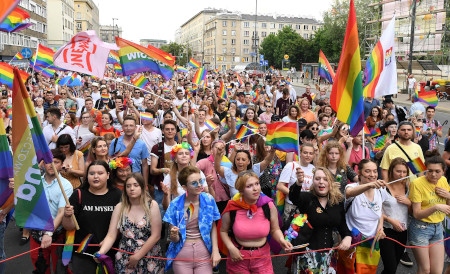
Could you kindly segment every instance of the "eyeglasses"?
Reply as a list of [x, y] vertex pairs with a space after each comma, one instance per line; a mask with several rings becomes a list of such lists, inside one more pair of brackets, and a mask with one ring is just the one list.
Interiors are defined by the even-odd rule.
[[193, 181], [189, 184], [193, 187], [196, 188], [203, 186], [203, 185], [205, 181], [205, 179], [201, 178], [203, 179], [201, 179], [197, 181]]
[[60, 95], [66, 95], [68, 93], [60, 93]]

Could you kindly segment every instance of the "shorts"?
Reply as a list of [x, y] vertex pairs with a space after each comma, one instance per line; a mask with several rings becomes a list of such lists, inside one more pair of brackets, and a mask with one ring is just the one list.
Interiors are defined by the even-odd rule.
[[415, 89], [413, 88], [408, 88], [408, 94], [410, 95], [414, 95], [415, 93]]
[[242, 254], [244, 259], [242, 261], [234, 262], [229, 258], [226, 263], [226, 267], [227, 273], [252, 274], [274, 274], [272, 260], [270, 252], [270, 247], [267, 242], [265, 245], [259, 248], [252, 250], [248, 250], [240, 249], [241, 254]]
[[[426, 246], [443, 240], [443, 226], [441, 222], [437, 223], [428, 223], [417, 220], [412, 217], [408, 230], [408, 236], [410, 244], [416, 246]], [[440, 243], [443, 244], [443, 242]]]

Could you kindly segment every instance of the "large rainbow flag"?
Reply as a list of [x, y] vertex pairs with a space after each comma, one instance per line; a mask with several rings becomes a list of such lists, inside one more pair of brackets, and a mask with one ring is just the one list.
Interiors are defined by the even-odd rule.
[[9, 178], [14, 178], [13, 165], [13, 160], [6, 134], [5, 127], [3, 121], [3, 117], [0, 117], [0, 205], [2, 209], [7, 207], [12, 204], [14, 199], [13, 190], [9, 188]]
[[52, 163], [52, 156], [44, 137], [33, 105], [24, 84], [20, 79], [20, 74], [18, 69], [14, 68], [13, 94], [12, 98], [14, 107], [13, 112], [14, 117], [12, 124], [14, 129], [12, 137], [13, 159], [14, 164], [15, 198], [15, 218], [18, 226], [31, 229], [50, 231], [54, 230], [53, 220], [49, 208], [47, 200], [41, 179], [41, 175], [38, 163], [42, 160], [46, 163]]
[[416, 89], [415, 94], [415, 96], [418, 101], [426, 104], [429, 106], [436, 107], [438, 104], [438, 100], [437, 96], [436, 91], [428, 91], [418, 92]]
[[347, 26], [338, 68], [334, 81], [330, 98], [330, 102], [333, 109], [337, 114], [337, 119], [350, 125], [350, 132], [352, 136], [356, 136], [360, 132], [364, 125], [364, 103], [363, 98], [360, 51], [355, 8], [353, 0], [351, 0]]
[[131, 74], [149, 71], [161, 75], [165, 80], [169, 80], [172, 76], [174, 71], [173, 67], [162, 63], [158, 63], [159, 60], [154, 59], [148, 54], [150, 50], [132, 42], [126, 40], [116, 36], [116, 44], [120, 48], [118, 52], [123, 73], [124, 76], [133, 75]]
[[0, 2], [0, 22], [4, 22], [3, 21], [15, 8], [15, 7], [19, 4], [20, 0], [3, 0], [1, 1]]
[[0, 24], [0, 30], [6, 32], [14, 32], [19, 31], [30, 26], [32, 24], [31, 23], [27, 21], [30, 17], [30, 15], [24, 10], [18, 7], [16, 7]]
[[37, 49], [35, 53], [32, 57], [30, 62], [33, 67], [37, 67], [36, 66], [47, 69], [56, 69], [58, 68], [54, 66], [53, 61], [53, 56], [55, 53], [52, 49], [44, 46], [40, 44], [39, 43]]
[[363, 92], [363, 97], [380, 97], [386, 95], [397, 93], [397, 70], [394, 44], [395, 32], [395, 15], [391, 20], [386, 28], [381, 35], [380, 39], [374, 47], [368, 59], [367, 59], [364, 71], [365, 80]]
[[266, 144], [275, 148], [281, 151], [288, 152], [293, 152], [299, 155], [298, 128], [298, 124], [295, 122], [275, 122], [267, 125]]
[[325, 79], [330, 83], [332, 84], [334, 79], [335, 75], [334, 71], [327, 59], [324, 53], [320, 49], [319, 55], [318, 68], [318, 72], [319, 76]]
[[120, 59], [117, 51], [111, 50], [109, 53], [107, 60], [107, 63], [112, 64], [120, 63]]
[[[14, 78], [13, 71], [13, 67], [7, 63], [1, 62], [0, 63], [0, 84], [4, 84], [8, 86], [11, 90], [12, 89], [13, 83], [13, 76]], [[19, 70], [19, 72], [21, 76], [22, 82], [23, 80], [24, 84], [29, 76], [25, 71]]]
[[200, 85], [203, 81], [203, 85], [205, 85], [207, 72], [204, 68], [198, 68], [198, 69], [194, 76], [192, 82], [198, 85]]
[[201, 64], [199, 62], [192, 58], [190, 58], [189, 65], [195, 68], [200, 68], [201, 66]]

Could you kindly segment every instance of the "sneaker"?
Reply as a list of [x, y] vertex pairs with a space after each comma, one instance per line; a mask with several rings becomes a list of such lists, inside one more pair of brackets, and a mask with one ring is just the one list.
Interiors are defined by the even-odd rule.
[[407, 252], [404, 252], [400, 260], [400, 263], [404, 265], [405, 266], [413, 266], [413, 263], [409, 256]]
[[219, 270], [218, 266], [215, 267], [211, 270], [213, 270], [213, 274], [219, 274], [220, 273]]

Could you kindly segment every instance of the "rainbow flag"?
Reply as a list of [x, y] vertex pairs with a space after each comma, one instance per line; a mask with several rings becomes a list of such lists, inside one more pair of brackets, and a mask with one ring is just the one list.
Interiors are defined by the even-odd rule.
[[195, 74], [192, 81], [196, 84], [200, 86], [203, 81], [203, 85], [205, 84], [207, 72], [204, 68], [199, 68]]
[[407, 162], [407, 164], [413, 174], [417, 174], [421, 172], [423, 172], [427, 170], [427, 168], [423, 162], [420, 157], [418, 157], [409, 162]]
[[325, 79], [331, 84], [333, 83], [333, 78], [334, 80], [335, 75], [334, 71], [323, 52], [320, 49], [319, 55], [318, 68], [318, 72], [319, 76]]
[[[277, 190], [275, 194], [275, 197], [274, 202], [276, 206], [278, 211], [281, 215], [281, 217], [284, 211], [285, 201], [285, 199], [286, 195], [282, 192], [279, 190]], [[285, 184], [286, 187], [288, 187], [288, 184]]]
[[9, 178], [14, 178], [13, 164], [13, 160], [8, 141], [3, 120], [3, 117], [0, 117], [0, 206], [2, 209], [7, 207], [11, 205], [14, 200], [14, 195], [13, 190], [9, 188]]
[[153, 115], [151, 113], [145, 112], [140, 112], [140, 118], [142, 122], [142, 120], [149, 121], [153, 121]]
[[132, 81], [133, 85], [134, 85], [142, 89], [146, 87], [145, 86], [149, 84], [149, 80], [141, 74], [140, 76], [136, 78]]
[[81, 253], [85, 252], [88, 246], [88, 245], [93, 237], [93, 234], [87, 234], [85, 238], [81, 241], [79, 246], [77, 250], [76, 251], [77, 253]]
[[102, 101], [109, 101], [110, 98], [108, 94], [101, 94], [101, 97]]
[[239, 73], [236, 72], [236, 75], [239, 83], [239, 87], [245, 86], [243, 85], [245, 84], [244, 81], [242, 79], [242, 78]]
[[54, 76], [56, 72], [54, 69], [48, 68], [44, 68], [39, 66], [35, 66], [34, 69], [36, 72], [40, 72], [44, 77], [50, 78], [54, 77]]
[[200, 68], [201, 66], [201, 64], [199, 62], [192, 58], [190, 58], [189, 65], [195, 68]]
[[183, 128], [182, 130], [181, 128], [181, 137], [182, 137], [186, 136], [189, 132], [187, 128]]
[[15, 9], [11, 11], [11, 13], [7, 15], [7, 16], [0, 24], [0, 30], [6, 32], [13, 32], [18, 31], [30, 26], [32, 24], [24, 20], [28, 20], [31, 16], [26, 11], [18, 7], [15, 8]]
[[3, 21], [15, 8], [18, 4], [19, 4], [20, 0], [3, 0], [1, 1], [0, 2], [0, 22], [4, 22]]
[[188, 69], [185, 68], [181, 66], [177, 66], [176, 69], [177, 72], [179, 72], [187, 74], [189, 72]]
[[38, 163], [42, 160], [46, 163], [52, 163], [52, 154], [43, 135], [42, 130], [33, 105], [24, 84], [20, 79], [20, 74], [18, 69], [14, 67], [13, 95], [12, 99], [14, 107], [12, 125], [14, 129], [12, 137], [13, 158], [14, 166], [15, 196], [15, 218], [18, 226], [31, 229], [50, 231], [54, 230], [53, 220], [49, 208], [47, 200], [41, 179], [41, 175]]
[[247, 136], [255, 134], [255, 131], [249, 128], [244, 125], [242, 125], [236, 134], [236, 139], [241, 139], [247, 137]]
[[350, 0], [350, 7], [347, 26], [338, 69], [334, 81], [330, 98], [331, 107], [337, 112], [337, 119], [350, 125], [350, 132], [352, 136], [356, 136], [360, 132], [364, 125], [364, 104], [362, 91], [362, 81], [360, 55], [356, 15], [354, 1]]
[[13, 81], [13, 76], [14, 78], [13, 71], [13, 67], [6, 63], [2, 62], [0, 62], [0, 84], [3, 84], [7, 86], [11, 89], [12, 89]]
[[159, 48], [155, 47], [154, 46], [149, 44], [148, 46], [147, 44], [147, 49], [148, 55], [152, 58], [169, 66], [174, 67], [175, 65], [176, 57], [164, 51]]
[[116, 63], [112, 66], [114, 66], [114, 71], [115, 69], [116, 74], [123, 75], [123, 73], [121, 65], [118, 63]]
[[240, 128], [240, 127], [243, 123], [243, 121], [238, 117], [236, 117], [235, 126], [236, 126], [236, 130], [237, 132]]
[[422, 102], [428, 105], [429, 106], [436, 107], [438, 104], [438, 100], [437, 95], [435, 91], [431, 91], [417, 92], [416, 90], [415, 95], [419, 102]]
[[67, 266], [71, 260], [73, 251], [73, 247], [75, 235], [76, 230], [67, 230], [66, 233], [66, 240], [65, 244], [63, 248], [62, 255], [62, 261], [63, 265]]
[[206, 120], [205, 123], [204, 123], [207, 128], [212, 131], [213, 130], [218, 127], [217, 126], [212, 120]]
[[375, 144], [373, 150], [374, 153], [376, 153], [382, 150], [386, 145], [386, 143], [388, 139], [388, 135], [383, 135], [376, 139]]
[[364, 133], [365, 135], [373, 138], [374, 137], [380, 136], [381, 134], [381, 130], [379, 128], [373, 129], [370, 130], [365, 123], [364, 128]]
[[415, 131], [417, 136], [419, 136], [421, 134], [422, 128], [420, 127], [415, 127]]
[[230, 169], [232, 168], [232, 164], [228, 157], [227, 157], [224, 155], [223, 154], [222, 160], [220, 166], [226, 167]]
[[218, 97], [226, 100], [227, 98], [227, 94], [225, 88], [225, 86], [222, 80], [220, 83], [219, 94], [218, 92]]
[[166, 80], [171, 79], [174, 71], [174, 67], [162, 63], [158, 63], [159, 59], [155, 60], [149, 54], [149, 50], [139, 45], [126, 40], [116, 36], [116, 45], [120, 48], [118, 52], [123, 73], [124, 76], [132, 75], [132, 74], [149, 71], [160, 75]]
[[107, 63], [114, 64], [119, 64], [120, 62], [120, 60], [119, 55], [117, 51], [111, 50], [109, 53], [107, 60]]
[[87, 156], [90, 146], [90, 142], [86, 142], [83, 146], [81, 146], [78, 150], [82, 152], [84, 156]]
[[50, 48], [46, 47], [39, 43], [36, 51], [31, 60], [31, 64], [35, 69], [36, 70], [36, 67], [41, 67], [46, 69], [51, 68], [49, 69], [53, 69], [57, 68], [53, 65], [53, 55], [56, 53]]
[[250, 120], [247, 122], [247, 126], [253, 129], [259, 129], [259, 125], [258, 123], [253, 121], [254, 120]]
[[299, 155], [298, 145], [299, 147], [298, 138], [299, 138], [298, 133], [298, 124], [295, 122], [275, 122], [267, 125], [267, 129], [268, 131], [266, 137], [266, 144], [271, 146], [281, 151], [288, 152], [293, 152]]
[[17, 52], [15, 56], [13, 57], [13, 61], [15, 59], [20, 60], [24, 59], [23, 54], [22, 56], [21, 52]]

